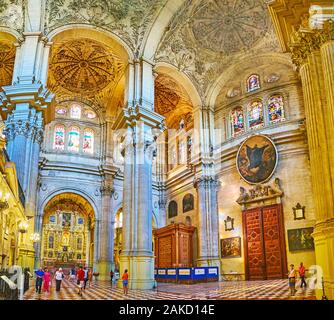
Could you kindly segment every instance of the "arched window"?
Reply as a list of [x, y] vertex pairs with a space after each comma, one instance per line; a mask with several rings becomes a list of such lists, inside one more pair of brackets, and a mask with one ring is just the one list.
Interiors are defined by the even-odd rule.
[[81, 106], [77, 104], [73, 104], [72, 106], [71, 104], [70, 111], [70, 117], [74, 119], [80, 119], [81, 117]]
[[54, 131], [54, 138], [53, 149], [58, 150], [64, 150], [64, 146], [65, 128], [63, 125], [56, 125]]
[[64, 107], [61, 106], [56, 108], [56, 113], [59, 115], [66, 115], [67, 111], [68, 110]]
[[260, 80], [259, 75], [255, 74], [251, 74], [247, 80], [247, 92], [251, 92], [260, 88]]
[[268, 101], [268, 111], [269, 119], [270, 123], [273, 123], [285, 120], [284, 107], [283, 97], [280, 95], [274, 95], [270, 97]]
[[54, 249], [54, 237], [53, 235], [49, 235], [48, 242], [48, 248], [50, 249]]
[[177, 203], [175, 201], [171, 201], [168, 206], [168, 218], [170, 218], [174, 217], [178, 215], [178, 210]]
[[248, 107], [248, 120], [249, 128], [254, 128], [259, 127], [263, 125], [263, 105], [261, 101], [253, 101]]
[[184, 196], [182, 204], [183, 204], [183, 212], [187, 212], [193, 210], [194, 208], [194, 197], [193, 195], [189, 193]]
[[85, 110], [84, 114], [86, 118], [91, 119], [95, 119], [96, 117], [96, 113], [94, 111], [90, 110]]
[[243, 111], [242, 107], [237, 107], [232, 110], [232, 120], [231, 118], [233, 129], [233, 135], [236, 135], [244, 131], [244, 118]]
[[71, 127], [69, 132], [68, 147], [68, 151], [73, 152], [77, 152], [79, 151], [80, 143], [80, 135], [79, 128], [75, 127]]
[[89, 129], [85, 129], [84, 131], [83, 144], [83, 152], [92, 154], [94, 151], [94, 134], [93, 130]]

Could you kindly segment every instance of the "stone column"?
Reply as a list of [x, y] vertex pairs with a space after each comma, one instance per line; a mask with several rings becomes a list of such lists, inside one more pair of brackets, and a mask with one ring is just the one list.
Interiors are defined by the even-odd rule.
[[194, 185], [197, 189], [198, 201], [198, 210], [199, 222], [198, 237], [199, 241], [198, 246], [198, 253], [197, 266], [216, 266], [220, 267], [219, 248], [219, 222], [218, 211], [217, 194], [219, 183], [216, 177], [212, 176], [200, 176], [194, 179]]
[[99, 271], [99, 279], [104, 280], [109, 279], [109, 273], [113, 265], [113, 240], [114, 231], [111, 219], [112, 214], [111, 209], [112, 208], [111, 201], [112, 203], [113, 186], [112, 181], [108, 180], [103, 180], [101, 188], [102, 206], [101, 205], [102, 215], [99, 227], [100, 227], [100, 231], [98, 240], [96, 243], [100, 246], [97, 268], [98, 273]]
[[139, 106], [133, 108], [127, 108], [124, 113], [116, 122], [116, 126], [121, 127], [127, 127], [124, 142], [124, 177], [123, 200], [123, 247], [120, 259], [120, 272], [122, 273], [127, 268], [129, 272], [129, 287], [133, 289], [152, 289], [154, 284], [154, 260], [152, 248], [152, 216], [153, 212], [152, 203], [152, 162], [155, 146], [152, 129], [160, 125], [163, 119], [160, 115]]
[[[320, 29], [311, 29], [303, 24], [300, 29], [292, 35], [291, 48], [293, 61], [299, 69], [301, 77], [304, 96], [306, 121], [310, 158], [311, 177], [316, 214], [316, 226], [313, 234], [315, 245], [316, 263], [322, 270], [326, 295], [330, 299], [334, 299], [334, 263], [332, 258], [334, 250], [334, 129], [334, 60], [333, 56], [334, 52], [334, 21], [326, 21]], [[319, 283], [316, 292], [317, 298], [321, 299], [322, 295], [321, 285]]]

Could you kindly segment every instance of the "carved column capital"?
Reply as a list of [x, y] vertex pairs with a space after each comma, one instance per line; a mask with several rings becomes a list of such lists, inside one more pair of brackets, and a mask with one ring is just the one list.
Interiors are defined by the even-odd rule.
[[323, 23], [323, 28], [319, 29], [312, 29], [307, 26], [303, 26], [297, 31], [293, 33], [291, 37], [290, 48], [292, 55], [292, 61], [297, 67], [301, 67], [306, 62], [309, 55], [313, 52], [320, 50], [321, 46], [327, 42], [334, 40], [334, 20], [328, 20]]
[[103, 180], [101, 184], [100, 191], [103, 196], [113, 196], [111, 195], [115, 192], [113, 182], [108, 180]]
[[213, 188], [217, 191], [220, 185], [220, 182], [217, 176], [215, 175], [200, 175], [202, 176], [195, 177], [193, 182], [194, 186], [197, 190], [200, 188]]

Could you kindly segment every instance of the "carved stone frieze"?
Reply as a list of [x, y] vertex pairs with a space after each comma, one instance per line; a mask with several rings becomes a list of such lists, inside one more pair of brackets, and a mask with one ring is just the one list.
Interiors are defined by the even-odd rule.
[[257, 185], [247, 191], [244, 187], [240, 187], [240, 195], [236, 202], [241, 205], [246, 205], [252, 203], [259, 202], [263, 202], [263, 201], [272, 199], [281, 198], [283, 195], [283, 191], [280, 184], [280, 179], [278, 178], [277, 177], [272, 185], [262, 184]]
[[24, 29], [25, 17], [25, 9], [26, 1], [24, 0], [0, 0], [0, 26], [4, 26], [12, 28], [21, 33]]
[[135, 55], [139, 55], [140, 49], [147, 32], [155, 19], [159, 11], [168, 0], [148, 0], [144, 1], [138, 0], [129, 0], [125, 1], [121, 0], [46, 0], [46, 8], [45, 31], [47, 33], [61, 26], [72, 23], [88, 24], [109, 30], [123, 39], [133, 51]]

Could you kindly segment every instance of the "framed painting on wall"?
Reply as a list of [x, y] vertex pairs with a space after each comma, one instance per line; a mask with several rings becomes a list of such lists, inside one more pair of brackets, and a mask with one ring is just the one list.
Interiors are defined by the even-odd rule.
[[221, 239], [221, 256], [222, 258], [226, 258], [241, 257], [241, 238], [239, 237], [231, 237], [233, 238], [229, 238]]
[[314, 228], [312, 227], [307, 227], [309, 228], [304, 228], [294, 229], [288, 230], [288, 239], [289, 249], [290, 251], [309, 250], [314, 250], [314, 241], [312, 235]]

